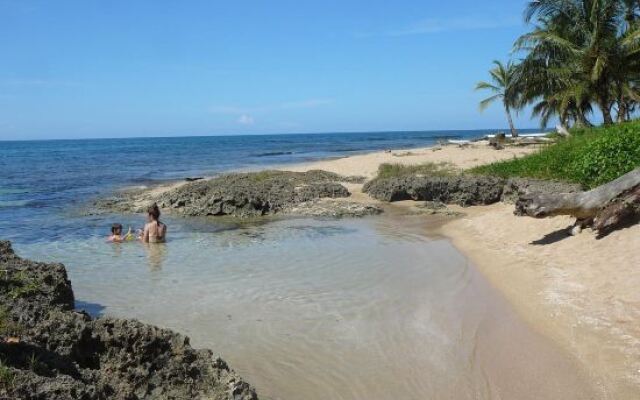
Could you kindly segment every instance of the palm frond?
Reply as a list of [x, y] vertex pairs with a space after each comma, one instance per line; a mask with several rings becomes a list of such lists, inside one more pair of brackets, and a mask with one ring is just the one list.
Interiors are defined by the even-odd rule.
[[497, 94], [483, 100], [479, 103], [479, 107], [480, 111], [484, 111], [485, 110], [492, 104], [496, 101], [504, 97], [503, 96], [502, 94]]

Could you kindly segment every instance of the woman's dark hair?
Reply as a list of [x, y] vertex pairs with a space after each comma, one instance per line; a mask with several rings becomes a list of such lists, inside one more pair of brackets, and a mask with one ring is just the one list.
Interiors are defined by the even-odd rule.
[[122, 225], [118, 223], [114, 223], [111, 228], [111, 233], [115, 235], [117, 233], [121, 233], [122, 231]]
[[148, 209], [147, 211], [149, 215], [153, 217], [154, 220], [159, 221], [160, 214], [161, 214], [160, 210], [156, 203], [153, 203]]

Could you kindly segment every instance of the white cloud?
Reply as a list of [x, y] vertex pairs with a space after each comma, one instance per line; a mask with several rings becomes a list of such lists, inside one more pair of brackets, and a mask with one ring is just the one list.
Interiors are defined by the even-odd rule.
[[242, 125], [253, 125], [255, 121], [253, 117], [249, 115], [245, 114], [243, 114], [238, 118], [237, 122]]
[[237, 106], [219, 105], [213, 106], [209, 108], [209, 112], [216, 114], [239, 115], [247, 115], [259, 113], [268, 113], [277, 110], [300, 109], [311, 109], [331, 104], [333, 101], [329, 99], [308, 99], [306, 100], [289, 102], [267, 105], [248, 107]]
[[464, 31], [485, 30], [505, 28], [519, 26], [522, 22], [522, 18], [518, 16], [499, 17], [475, 16], [462, 16], [464, 17], [440, 18], [429, 18], [418, 21], [402, 28], [385, 31], [377, 34], [359, 34], [360, 37], [383, 36], [405, 36], [431, 34], [443, 32], [456, 31]]

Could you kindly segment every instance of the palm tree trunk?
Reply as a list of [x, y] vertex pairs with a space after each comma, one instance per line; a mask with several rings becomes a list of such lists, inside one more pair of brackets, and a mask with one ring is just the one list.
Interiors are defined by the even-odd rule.
[[600, 99], [599, 104], [600, 107], [602, 112], [604, 124], [607, 125], [612, 125], [614, 121], [613, 120], [611, 112], [611, 106], [609, 102], [605, 99]]
[[563, 112], [560, 116], [560, 124], [562, 128], [567, 131], [571, 128], [570, 125], [569, 116], [567, 112]]
[[618, 122], [625, 122], [627, 119], [628, 112], [627, 111], [627, 102], [624, 100], [620, 100], [618, 104], [618, 108], [617, 119]]
[[591, 127], [592, 125], [585, 115], [580, 109], [576, 113], [576, 122], [578, 126], [583, 127]]
[[518, 134], [515, 128], [510, 111], [510, 109], [509, 107], [505, 107], [505, 109], [512, 137], [518, 137]]

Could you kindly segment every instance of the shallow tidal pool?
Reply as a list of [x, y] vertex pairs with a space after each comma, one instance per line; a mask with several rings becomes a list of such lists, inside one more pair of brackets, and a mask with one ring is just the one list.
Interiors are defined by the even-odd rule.
[[219, 354], [259, 391], [260, 398], [277, 399], [544, 399], [592, 398], [589, 384], [574, 362], [526, 325], [447, 239], [432, 235], [429, 217], [405, 216], [334, 220], [300, 219], [277, 220], [264, 224], [231, 225], [211, 220], [168, 220], [170, 241], [166, 244], [145, 246], [137, 243], [106, 244], [103, 237], [23, 244], [15, 247], [19, 255], [37, 260], [61, 262], [67, 266], [79, 307], [95, 315], [105, 314], [130, 318], [173, 329], [191, 337], [194, 347], [207, 347]]

